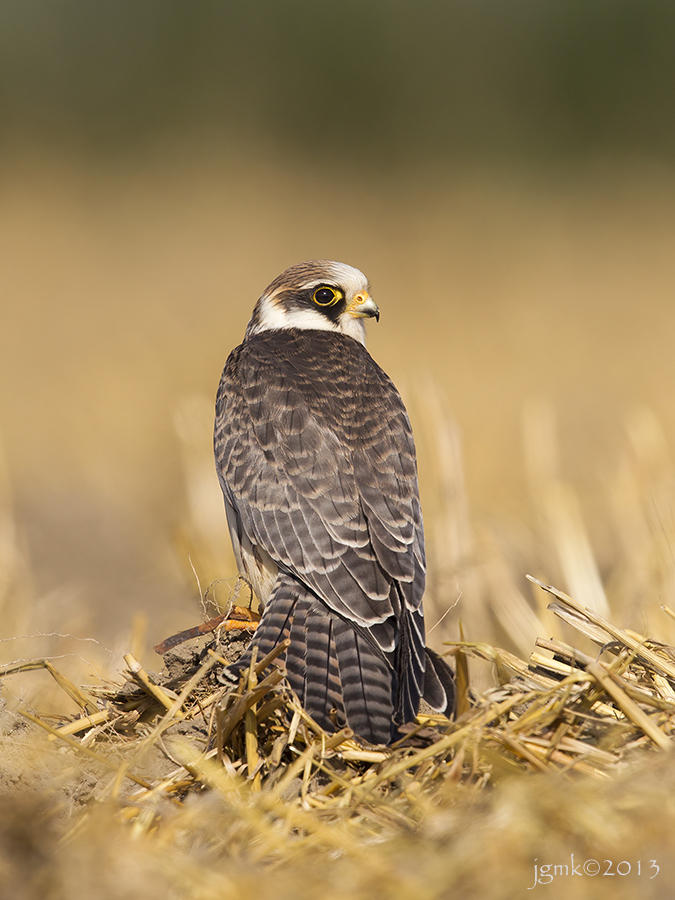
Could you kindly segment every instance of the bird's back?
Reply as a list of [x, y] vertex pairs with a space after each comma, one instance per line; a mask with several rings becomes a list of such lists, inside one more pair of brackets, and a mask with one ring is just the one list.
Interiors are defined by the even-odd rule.
[[[393, 384], [360, 343], [347, 336], [327, 332], [289, 329], [252, 335], [230, 354], [222, 377], [217, 400], [215, 444], [217, 467], [226, 498], [234, 510], [238, 533], [271, 558], [285, 578], [284, 596], [295, 583], [303, 588], [315, 625], [310, 634], [320, 627], [318, 614], [332, 616], [331, 639], [346, 629], [358, 637], [349, 654], [356, 659], [369, 649], [381, 680], [388, 680], [391, 713], [400, 723], [415, 715], [423, 688], [424, 632], [421, 605], [425, 574], [424, 544], [413, 438], [405, 408]], [[288, 622], [275, 622], [282, 632], [295, 633]]]

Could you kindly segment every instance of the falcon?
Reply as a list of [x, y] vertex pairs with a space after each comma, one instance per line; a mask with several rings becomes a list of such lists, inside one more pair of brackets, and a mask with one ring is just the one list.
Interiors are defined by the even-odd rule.
[[426, 646], [422, 600], [425, 583], [425, 550], [414, 441], [407, 412], [395, 385], [366, 351], [364, 322], [380, 316], [364, 274], [354, 267], [335, 261], [310, 261], [291, 266], [270, 283], [257, 302], [243, 341], [228, 357], [217, 393], [214, 441], [216, 466], [224, 497], [228, 525], [239, 572], [251, 585], [262, 606], [262, 617], [249, 647], [234, 669], [240, 672], [256, 645], [260, 657], [286, 638], [291, 640], [283, 658], [289, 683], [308, 713], [328, 732], [346, 726], [364, 741], [386, 744], [400, 736], [399, 727], [415, 719], [422, 698], [435, 710], [451, 714], [455, 701], [452, 669]]

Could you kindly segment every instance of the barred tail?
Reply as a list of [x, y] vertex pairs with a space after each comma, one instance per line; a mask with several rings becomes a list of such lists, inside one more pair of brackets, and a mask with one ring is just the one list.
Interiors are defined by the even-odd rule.
[[280, 574], [271, 595], [266, 603], [262, 618], [252, 642], [239, 660], [226, 671], [231, 680], [249, 664], [252, 647], [258, 646], [258, 657], [263, 656], [284, 638], [291, 638], [284, 660], [289, 683], [309, 715], [327, 731], [335, 731], [346, 724], [361, 738], [374, 743], [390, 743], [395, 733], [393, 699], [396, 693], [396, 677], [392, 667], [374, 645], [351, 624], [332, 612], [303, 585], [286, 574]]

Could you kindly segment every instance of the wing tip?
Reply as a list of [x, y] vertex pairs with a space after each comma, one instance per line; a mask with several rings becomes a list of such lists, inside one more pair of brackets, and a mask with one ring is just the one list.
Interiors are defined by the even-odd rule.
[[454, 672], [445, 660], [436, 652], [426, 646], [425, 651], [425, 667], [422, 699], [435, 711], [452, 718], [456, 711], [456, 696]]

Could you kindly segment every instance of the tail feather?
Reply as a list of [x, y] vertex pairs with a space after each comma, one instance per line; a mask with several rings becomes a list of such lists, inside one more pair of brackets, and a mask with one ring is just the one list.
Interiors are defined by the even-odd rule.
[[392, 668], [374, 649], [370, 643], [351, 625], [335, 616], [335, 643], [347, 721], [356, 734], [373, 743], [387, 743], [391, 741], [394, 729], [393, 718], [394, 673]]
[[275, 601], [266, 605], [260, 622], [253, 638], [242, 655], [219, 676], [219, 680], [226, 684], [237, 680], [239, 676], [250, 664], [253, 648], [258, 647], [258, 659], [264, 656], [289, 635], [295, 607], [298, 600], [297, 591], [292, 590], [288, 585], [281, 583], [275, 594]]
[[266, 605], [255, 636], [241, 658], [226, 670], [221, 679], [233, 681], [250, 662], [253, 647], [257, 647], [259, 658], [284, 639], [291, 638], [284, 660], [289, 684], [309, 714], [326, 730], [333, 731], [344, 722], [360, 737], [374, 743], [389, 743], [397, 734], [397, 726], [414, 719], [419, 707], [419, 694], [423, 684], [423, 697], [434, 710], [452, 715], [455, 704], [454, 675], [443, 659], [430, 649], [424, 649], [424, 675], [413, 638], [402, 626], [395, 659], [391, 660], [354, 625], [330, 610], [303, 585], [288, 575], [281, 573]]
[[[304, 701], [307, 683], [307, 634], [306, 621], [310, 606], [310, 599], [298, 585], [295, 593], [300, 595], [294, 608], [292, 622], [290, 628], [290, 645], [285, 655], [286, 675], [291, 688], [302, 702]], [[274, 595], [270, 602], [275, 602]]]
[[344, 723], [346, 719], [334, 632], [334, 616], [319, 610], [312, 610], [307, 620], [306, 684], [305, 688], [304, 705], [311, 716], [325, 729], [330, 731], [338, 724]]

